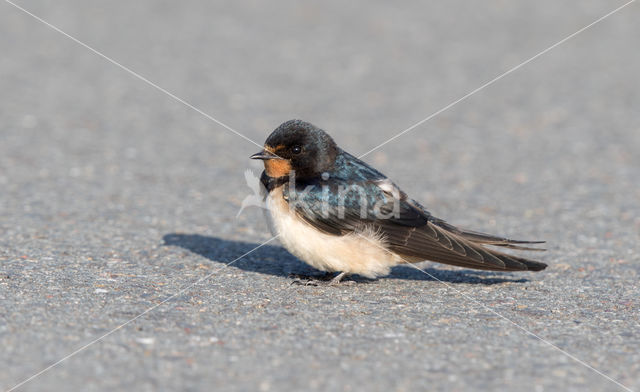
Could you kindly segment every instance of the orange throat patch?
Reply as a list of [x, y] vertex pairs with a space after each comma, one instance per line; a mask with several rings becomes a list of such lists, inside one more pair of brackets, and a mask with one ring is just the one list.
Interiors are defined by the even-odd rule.
[[290, 161], [281, 159], [270, 159], [264, 161], [264, 164], [266, 173], [269, 177], [276, 178], [288, 176], [291, 170], [291, 165]]

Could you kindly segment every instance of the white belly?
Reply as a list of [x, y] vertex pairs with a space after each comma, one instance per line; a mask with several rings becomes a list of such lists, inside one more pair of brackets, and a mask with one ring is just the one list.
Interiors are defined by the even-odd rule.
[[323, 271], [338, 272], [346, 272], [350, 274], [357, 274], [372, 278], [388, 274], [391, 267], [397, 264], [403, 260], [385, 249], [383, 240], [373, 232], [366, 230], [341, 236], [326, 234], [316, 229], [296, 215], [294, 211], [290, 210], [288, 204], [282, 196], [282, 186], [273, 190], [266, 198], [267, 209], [265, 215], [273, 235], [279, 235], [279, 240], [287, 250], [300, 259], [315, 268]]

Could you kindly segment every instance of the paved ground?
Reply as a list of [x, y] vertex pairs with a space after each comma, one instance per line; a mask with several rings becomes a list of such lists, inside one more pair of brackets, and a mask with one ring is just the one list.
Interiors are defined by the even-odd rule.
[[[17, 389], [26, 391], [55, 390], [368, 390], [624, 390], [575, 358], [633, 389], [640, 390], [640, 115], [640, 53], [638, 49], [640, 4], [634, 4], [365, 158], [436, 214], [456, 224], [515, 237], [549, 240], [548, 251], [540, 258], [551, 265], [544, 273], [504, 274], [460, 270], [427, 263], [423, 267], [444, 284], [412, 268], [399, 267], [388, 278], [329, 287], [292, 286], [289, 274], [311, 271], [273, 242], [226, 268], [222, 266], [269, 238], [260, 210], [250, 209], [235, 217], [243, 198], [251, 192], [244, 182], [244, 169], [260, 169], [246, 158], [258, 148], [4, 2], [0, 1], [0, 388], [6, 390], [206, 276], [211, 278], [190, 288]], [[516, 1], [412, 3], [396, 8], [383, 2], [264, 3], [258, 2], [20, 1], [21, 5], [260, 143], [279, 122], [298, 116], [329, 130], [344, 148], [360, 154], [622, 4], [614, 1]], [[573, 359], [526, 333], [524, 328], [571, 354]]]

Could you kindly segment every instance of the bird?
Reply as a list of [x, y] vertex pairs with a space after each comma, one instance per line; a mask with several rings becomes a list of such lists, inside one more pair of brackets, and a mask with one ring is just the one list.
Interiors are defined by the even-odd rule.
[[373, 279], [389, 274], [392, 267], [399, 264], [431, 261], [472, 269], [499, 271], [539, 271], [546, 268], [547, 264], [499, 251], [495, 247], [517, 250], [545, 250], [531, 246], [546, 241], [521, 241], [461, 228], [434, 216], [418, 202], [411, 198], [386, 176], [360, 159], [340, 148], [328, 133], [312, 124], [301, 120], [289, 120], [277, 127], [266, 139], [263, 150], [249, 157], [263, 161], [264, 169], [260, 178], [262, 196], [266, 205], [265, 213], [270, 230], [290, 253], [314, 268], [334, 276], [328, 283], [337, 285], [345, 276], [358, 275]]

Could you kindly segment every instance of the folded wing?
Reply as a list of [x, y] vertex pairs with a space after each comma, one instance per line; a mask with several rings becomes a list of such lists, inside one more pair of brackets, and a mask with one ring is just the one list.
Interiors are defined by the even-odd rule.
[[[519, 241], [458, 228], [440, 219], [434, 217], [418, 203], [410, 199], [389, 180], [376, 173], [376, 178], [362, 180], [355, 184], [333, 178], [330, 183], [299, 183], [295, 192], [287, 192], [286, 196], [301, 218], [321, 231], [335, 235], [341, 235], [362, 231], [366, 228], [373, 229], [383, 237], [389, 249], [410, 262], [429, 260], [462, 267], [487, 270], [514, 271], [526, 270], [537, 271], [544, 269], [547, 264], [508, 254], [486, 247], [488, 245], [523, 250], [543, 250], [524, 246], [542, 243], [542, 241]], [[352, 189], [351, 193], [343, 190]]]

